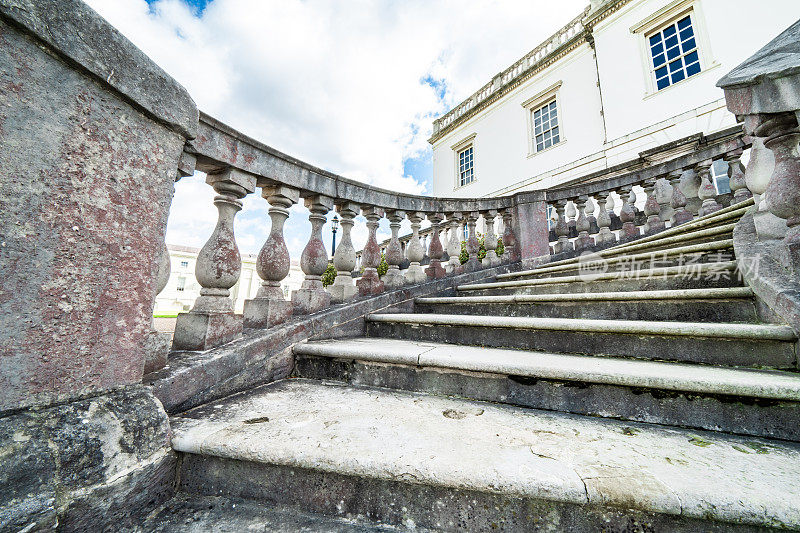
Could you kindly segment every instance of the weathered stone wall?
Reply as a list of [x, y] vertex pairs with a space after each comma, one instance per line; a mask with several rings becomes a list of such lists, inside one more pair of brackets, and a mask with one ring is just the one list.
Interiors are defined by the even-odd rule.
[[[59, 2], [0, 1], [0, 146], [0, 329], [0, 411], [40, 404], [141, 381], [144, 357], [143, 341], [151, 321], [158, 253], [163, 241], [177, 163], [185, 141], [186, 126], [168, 122], [171, 115], [198, 115], [189, 97], [161, 103], [158, 98], [180, 96], [182, 88], [164, 75], [161, 93], [134, 99], [136, 77], [152, 82], [155, 75], [151, 66], [136, 73], [115, 70], [136, 66], [136, 60], [150, 61], [82, 3], [70, 0]], [[139, 107], [149, 101], [163, 107], [192, 107], [175, 113], [156, 109], [155, 115]], [[108, 69], [107, 79], [120, 78], [125, 95], [99, 77]], [[90, 33], [99, 48], [86, 50], [85, 40]], [[38, 29], [46, 30], [40, 40], [31, 33]], [[51, 26], [53, 16], [59, 17], [59, 26]], [[50, 41], [60, 48], [56, 50], [41, 41]]]
[[137, 522], [150, 507], [172, 494], [176, 459], [169, 443], [169, 428], [166, 412], [149, 390], [141, 385], [121, 389], [114, 393], [76, 401], [39, 410], [25, 410], [0, 418], [0, 531], [37, 531], [57, 526], [61, 531], [99, 531], [114, 523], [117, 531]]

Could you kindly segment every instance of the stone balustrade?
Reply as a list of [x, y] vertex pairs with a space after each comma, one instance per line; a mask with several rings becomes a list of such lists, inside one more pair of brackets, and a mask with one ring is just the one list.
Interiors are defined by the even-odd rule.
[[[711, 214], [733, 203], [744, 201], [751, 195], [740, 160], [744, 150], [750, 148], [739, 126], [718, 134], [713, 138], [700, 139], [682, 155], [669, 160], [620, 173], [604, 172], [584, 178], [580, 184], [546, 191], [550, 227], [553, 231], [548, 235], [550, 254], [572, 254], [606, 247], [619, 242], [628, 242], [690, 221], [696, 217]], [[732, 187], [718, 187], [712, 175], [714, 161], [724, 161], [728, 166], [727, 178]], [[665, 146], [664, 151], [670, 150], [670, 146]]]

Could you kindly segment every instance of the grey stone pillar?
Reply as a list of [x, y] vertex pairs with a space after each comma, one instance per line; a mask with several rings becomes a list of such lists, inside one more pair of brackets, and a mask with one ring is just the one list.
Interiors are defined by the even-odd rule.
[[331, 303], [342, 303], [354, 298], [357, 292], [352, 275], [356, 265], [355, 249], [352, 243], [351, 232], [354, 222], [354, 217], [358, 214], [359, 206], [351, 202], [345, 202], [335, 206], [339, 214], [342, 233], [342, 238], [334, 253], [333, 264], [337, 271], [337, 275], [333, 284], [327, 289], [331, 296]]
[[722, 206], [716, 202], [717, 191], [715, 186], [711, 177], [711, 168], [713, 164], [712, 160], [708, 160], [698, 164], [695, 168], [700, 178], [701, 182], [698, 192], [698, 196], [702, 202], [700, 210], [700, 216], [708, 215], [722, 209]]
[[497, 244], [498, 239], [494, 229], [495, 227], [495, 219], [497, 215], [497, 210], [490, 210], [482, 212], [482, 214], [485, 222], [486, 230], [484, 237], [484, 247], [486, 251], [486, 255], [482, 261], [482, 265], [484, 268], [498, 266], [501, 262], [496, 253]]
[[686, 209], [687, 201], [680, 187], [682, 172], [681, 170], [674, 170], [668, 176], [668, 180], [673, 189], [671, 204], [673, 211], [672, 225], [675, 226], [685, 223], [693, 219], [692, 213]]
[[581, 196], [573, 200], [576, 206], [578, 217], [576, 221], [576, 231], [578, 232], [578, 236], [575, 242], [575, 247], [576, 251], [582, 251], [590, 249], [595, 245], [594, 240], [589, 235], [590, 224], [586, 212], [586, 207], [589, 200], [587, 196]]
[[740, 160], [743, 150], [738, 149], [726, 154], [723, 158], [728, 167], [729, 186], [734, 196], [733, 203], [739, 203], [752, 197], [751, 191], [747, 188], [743, 166]]
[[652, 234], [665, 230], [665, 222], [660, 217], [661, 207], [658, 202], [656, 196], [656, 184], [657, 178], [652, 177], [645, 180], [643, 187], [647, 197], [644, 207], [644, 212], [647, 217], [647, 223], [645, 224], [644, 231], [645, 234]]
[[219, 174], [208, 174], [206, 182], [219, 194], [213, 199], [218, 211], [218, 221], [213, 233], [199, 252], [195, 268], [195, 276], [201, 287], [200, 294], [190, 312], [178, 315], [172, 347], [177, 350], [204, 350], [227, 343], [241, 335], [243, 325], [241, 316], [234, 314], [233, 303], [230, 297], [230, 290], [238, 281], [241, 271], [241, 258], [235, 238], [233, 225], [235, 215], [242, 207], [241, 198], [255, 190], [256, 181], [254, 177], [233, 169], [229, 169]]
[[569, 238], [569, 228], [565, 213], [568, 200], [564, 199], [560, 199], [555, 202], [555, 207], [557, 215], [557, 219], [555, 227], [555, 231], [557, 238], [557, 242], [554, 248], [555, 253], [562, 253], [574, 250], [573, 249], [573, 245]]
[[419, 263], [424, 257], [424, 250], [421, 243], [419, 234], [420, 224], [424, 217], [424, 213], [413, 212], [408, 214], [408, 218], [411, 223], [412, 235], [406, 249], [406, 256], [410, 263], [409, 267], [405, 273], [405, 282], [411, 284], [418, 284], [427, 281], [427, 276]]
[[464, 266], [466, 271], [473, 271], [480, 268], [480, 262], [478, 258], [479, 246], [479, 242], [477, 238], [476, 225], [478, 214], [477, 212], [468, 212], [465, 216], [468, 234], [466, 242], [466, 247], [469, 257], [467, 262]]
[[292, 293], [293, 313], [300, 315], [313, 313], [330, 306], [331, 295], [324, 289], [321, 278], [328, 265], [328, 254], [322, 239], [322, 228], [326, 220], [326, 214], [333, 208], [333, 200], [329, 197], [322, 195], [316, 195], [305, 199], [305, 205], [310, 211], [309, 219], [312, 226], [310, 238], [301, 255], [301, 268], [305, 275], [301, 288]]
[[443, 219], [442, 215], [438, 213], [428, 215], [428, 219], [431, 223], [431, 230], [432, 228], [431, 238], [428, 250], [428, 256], [430, 259], [430, 264], [425, 270], [426, 274], [429, 279], [436, 279], [444, 277], [447, 274], [441, 264], [441, 261], [444, 251], [440, 238], [440, 226]]
[[259, 276], [263, 281], [254, 299], [246, 300], [244, 306], [244, 328], [268, 328], [281, 323], [288, 319], [292, 313], [292, 304], [284, 298], [280, 283], [289, 273], [291, 265], [289, 252], [284, 239], [283, 230], [291, 206], [299, 201], [299, 190], [281, 186], [262, 187], [262, 195], [270, 205], [269, 214], [271, 221], [270, 234], [261, 249], [256, 262], [256, 269]]
[[367, 220], [366, 224], [368, 231], [368, 238], [362, 253], [362, 260], [364, 271], [361, 277], [356, 283], [358, 290], [360, 296], [381, 294], [385, 287], [384, 282], [380, 280], [377, 269], [381, 261], [381, 251], [377, 241], [376, 234], [380, 219], [383, 215], [381, 210], [371, 206], [366, 207], [362, 207], [362, 213]]
[[387, 273], [382, 277], [386, 288], [397, 288], [405, 285], [405, 280], [399, 269], [399, 266], [403, 260], [403, 252], [399, 240], [398, 235], [401, 223], [405, 215], [403, 211], [391, 210], [387, 210], [387, 217], [390, 222], [391, 238], [385, 254], [388, 266]]
[[503, 226], [503, 239], [504, 253], [502, 259], [503, 261], [508, 263], [515, 262], [520, 260], [517, 241], [514, 231], [513, 215], [514, 211], [512, 208], [507, 208], [502, 210]]
[[635, 212], [634, 205], [636, 201], [636, 194], [633, 190], [633, 185], [622, 186], [619, 192], [620, 196], [623, 200], [623, 204], [619, 215], [622, 225], [620, 237], [620, 241], [624, 242], [639, 238], [640, 234], [639, 228], [635, 225]]
[[449, 236], [447, 244], [447, 250], [449, 257], [447, 265], [445, 267], [447, 274], [454, 274], [461, 266], [460, 262], [461, 242], [459, 235], [460, 220], [461, 214], [456, 212], [452, 213], [448, 213]]
[[700, 216], [700, 209], [702, 201], [698, 196], [701, 180], [693, 166], [689, 168], [684, 169], [681, 181], [681, 187], [685, 197], [687, 210], [695, 217]]
[[602, 191], [596, 194], [598, 200], [599, 212], [597, 217], [597, 221], [599, 229], [597, 240], [598, 244], [608, 244], [616, 242], [616, 235], [610, 230], [611, 222], [611, 218], [609, 214], [609, 207], [613, 208], [613, 201], [610, 191]]

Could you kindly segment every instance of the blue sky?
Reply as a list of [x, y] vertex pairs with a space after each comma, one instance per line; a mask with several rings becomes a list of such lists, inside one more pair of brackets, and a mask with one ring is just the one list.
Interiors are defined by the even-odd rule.
[[[429, 195], [432, 191], [431, 147], [427, 142], [432, 130], [432, 122], [577, 14], [589, 0], [563, 0], [547, 3], [529, 0], [344, 0], [85, 0], [187, 89], [200, 109], [268, 145], [343, 176], [399, 192]], [[212, 231], [216, 220], [212, 191], [200, 175], [177, 183], [167, 233], [167, 243], [201, 247]], [[236, 238], [243, 253], [257, 253], [270, 231], [266, 202], [257, 195], [250, 195], [236, 221]], [[305, 209], [295, 206], [285, 229], [291, 255], [298, 258], [311, 230]], [[361, 219], [353, 230], [355, 247], [362, 247], [368, 233]], [[388, 229], [383, 221], [379, 238], [388, 237]]]

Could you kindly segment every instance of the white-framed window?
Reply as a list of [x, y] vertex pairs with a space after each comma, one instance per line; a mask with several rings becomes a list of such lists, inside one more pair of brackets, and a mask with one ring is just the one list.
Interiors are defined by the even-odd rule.
[[184, 277], [179, 277], [177, 280], [177, 285], [176, 289], [177, 291], [182, 292], [185, 290], [186, 278]]
[[648, 35], [647, 40], [651, 62], [651, 68], [657, 90], [661, 90], [701, 72], [700, 57], [691, 12]]
[[466, 186], [475, 182], [477, 178], [475, 161], [476, 149], [476, 134], [474, 133], [451, 146], [454, 156], [454, 163], [455, 173], [454, 190]]
[[560, 130], [557, 105], [556, 99], [555, 98], [533, 111], [533, 125], [534, 145], [537, 153], [552, 146], [560, 142]]
[[645, 99], [677, 84], [698, 76], [720, 65], [713, 57], [702, 8], [702, 0], [674, 0], [630, 28], [631, 32], [637, 35], [640, 46], [645, 84]]
[[475, 178], [474, 173], [474, 147], [471, 145], [458, 152], [458, 162], [459, 186], [464, 186], [473, 182]]
[[523, 102], [522, 106], [525, 110], [527, 116], [528, 138], [528, 158], [564, 142], [563, 123], [559, 93], [562, 82], [559, 81]]
[[189, 264], [189, 262], [187, 261], [181, 261], [180, 263], [180, 267], [185, 269], [188, 268]]

